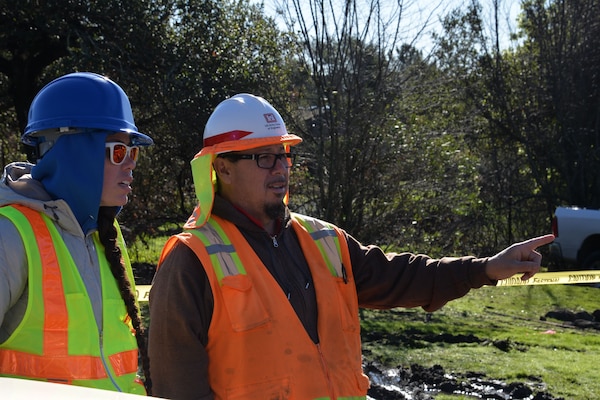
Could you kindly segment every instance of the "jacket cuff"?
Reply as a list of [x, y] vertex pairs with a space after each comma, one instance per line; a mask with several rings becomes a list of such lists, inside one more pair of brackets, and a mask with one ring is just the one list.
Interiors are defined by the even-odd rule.
[[485, 285], [492, 286], [497, 286], [498, 281], [489, 278], [486, 272], [486, 266], [489, 256], [484, 258], [475, 258], [471, 260], [469, 271], [469, 278], [472, 288], [480, 288]]

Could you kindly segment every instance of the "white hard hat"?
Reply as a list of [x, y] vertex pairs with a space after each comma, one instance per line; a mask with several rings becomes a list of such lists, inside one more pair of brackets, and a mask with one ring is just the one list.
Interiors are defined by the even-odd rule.
[[295, 145], [303, 141], [300, 137], [288, 133], [282, 118], [276, 109], [263, 98], [245, 93], [236, 95], [220, 103], [215, 109], [209, 118], [204, 131], [203, 142], [205, 153], [209, 151], [215, 154], [232, 151], [240, 151], [273, 144]]

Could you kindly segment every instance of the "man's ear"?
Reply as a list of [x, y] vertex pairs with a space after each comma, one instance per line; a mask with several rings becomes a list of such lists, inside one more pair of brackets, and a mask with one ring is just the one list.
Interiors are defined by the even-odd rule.
[[231, 162], [221, 157], [216, 157], [213, 163], [213, 167], [216, 172], [218, 180], [226, 184], [231, 183]]

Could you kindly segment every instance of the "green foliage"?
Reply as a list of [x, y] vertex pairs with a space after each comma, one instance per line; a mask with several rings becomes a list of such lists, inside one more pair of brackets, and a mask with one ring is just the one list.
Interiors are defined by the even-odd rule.
[[[3, 95], [8, 95], [11, 101], [3, 104], [15, 107], [16, 116], [21, 132], [25, 126], [29, 104], [41, 86], [58, 75], [77, 70], [89, 70], [109, 75], [119, 83], [128, 79], [149, 84], [148, 78], [157, 72], [153, 61], [157, 59], [155, 49], [162, 39], [160, 32], [161, 15], [153, 13], [163, 6], [163, 1], [146, 1], [142, 0], [122, 2], [107, 0], [96, 1], [72, 0], [60, 7], [50, 2], [24, 1], [2, 3], [3, 11], [1, 15], [0, 46], [1, 55], [0, 72], [9, 79], [3, 89]], [[127, 92], [133, 92], [135, 88], [129, 87]]]
[[23, 159], [18, 139], [25, 126], [29, 104], [42, 85], [60, 75], [74, 71], [92, 71], [107, 75], [124, 88], [131, 101], [137, 127], [155, 139], [155, 146], [144, 150], [135, 172], [134, 195], [119, 217], [129, 227], [129, 239], [141, 234], [157, 234], [157, 227], [170, 220], [183, 220], [191, 213], [195, 199], [189, 163], [202, 146], [203, 126], [216, 105], [227, 97], [239, 92], [250, 92], [266, 96], [275, 93], [286, 93], [288, 66], [285, 62], [295, 47], [289, 45], [288, 37], [280, 33], [272, 20], [265, 17], [261, 7], [247, 0], [218, 1], [140, 0], [122, 1], [102, 0], [98, 1], [70, 0], [62, 7], [56, 7], [52, 2], [25, 1], [3, 2], [0, 18], [0, 133], [4, 163]]
[[153, 112], [146, 121], [155, 133], [156, 145], [148, 151], [148, 163], [139, 165], [139, 169], [147, 172], [143, 181], [136, 181], [140, 194], [124, 212], [124, 216], [138, 233], [154, 233], [155, 228], [168, 221], [185, 220], [192, 210], [196, 201], [189, 163], [202, 146], [202, 136], [205, 123], [215, 106], [227, 97], [240, 92], [248, 92], [265, 95], [283, 90], [287, 68], [283, 63], [291, 47], [284, 45], [286, 38], [275, 29], [275, 24], [264, 16], [261, 8], [247, 1], [173, 1], [165, 29], [167, 33], [161, 52], [164, 61], [160, 68], [163, 73], [160, 84], [159, 96], [154, 96]]
[[523, 2], [519, 34], [514, 37], [514, 47], [502, 50], [484, 34], [481, 8], [475, 2], [464, 11], [456, 10], [444, 19], [445, 32], [437, 37], [438, 49], [436, 56], [437, 65], [452, 81], [459, 102], [465, 106], [464, 111], [474, 117], [466, 125], [468, 142], [480, 153], [479, 177], [479, 198], [483, 206], [481, 216], [486, 216], [483, 236], [492, 243], [504, 243], [542, 233], [538, 228], [544, 220], [547, 227], [555, 205], [574, 204], [594, 208], [599, 207], [598, 175], [594, 173], [600, 163], [597, 147], [599, 128], [597, 111], [600, 86], [598, 79], [598, 42], [600, 25], [597, 1], [532, 1]]
[[398, 101], [395, 121], [400, 145], [397, 154], [395, 178], [399, 185], [395, 215], [400, 223], [396, 231], [385, 240], [405, 250], [423, 252], [437, 256], [471, 253], [479, 253], [490, 250], [478, 240], [482, 227], [478, 220], [481, 213], [480, 190], [481, 185], [478, 167], [481, 161], [476, 149], [469, 147], [468, 136], [471, 122], [467, 118], [463, 103], [454, 101], [456, 94], [453, 80], [434, 67], [423, 62], [417, 62], [408, 68], [421, 72], [405, 82], [403, 95]]
[[600, 193], [598, 175], [591, 172], [597, 168], [600, 161], [600, 153], [597, 145], [600, 132], [597, 109], [600, 102], [600, 79], [598, 75], [600, 55], [598, 50], [600, 42], [600, 6], [597, 1], [589, 0], [544, 2], [535, 0], [524, 2], [521, 30], [524, 45], [516, 55], [517, 69], [522, 77], [520, 87], [535, 85], [536, 89], [520, 93], [522, 112], [527, 119], [521, 132], [538, 145], [534, 156], [546, 162], [548, 187], [543, 186], [557, 202], [596, 208], [600, 207]]

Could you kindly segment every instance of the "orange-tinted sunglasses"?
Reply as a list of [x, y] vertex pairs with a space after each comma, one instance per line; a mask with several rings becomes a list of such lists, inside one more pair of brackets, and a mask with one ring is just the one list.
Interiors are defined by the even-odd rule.
[[137, 161], [139, 157], [140, 150], [139, 146], [128, 146], [123, 143], [119, 142], [108, 142], [104, 144], [107, 151], [107, 155], [112, 164], [117, 165], [121, 165], [125, 160], [128, 155], [133, 161]]

